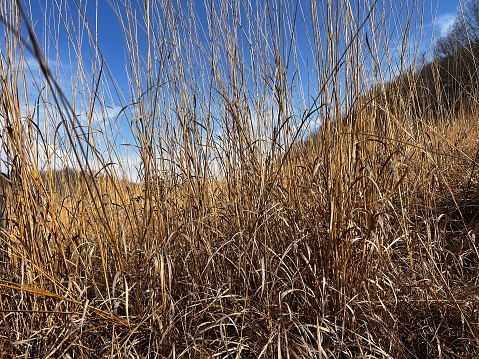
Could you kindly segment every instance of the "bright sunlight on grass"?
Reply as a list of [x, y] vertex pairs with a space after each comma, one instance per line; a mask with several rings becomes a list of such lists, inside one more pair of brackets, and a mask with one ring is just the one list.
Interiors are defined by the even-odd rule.
[[[0, 68], [1, 178], [0, 219], [0, 357], [41, 358], [475, 358], [479, 351], [478, 215], [479, 209], [479, 86], [477, 70], [479, 47], [470, 29], [478, 3], [468, 2], [441, 40], [424, 50], [425, 4], [412, 1], [393, 2], [336, 0], [332, 1], [170, 1], [166, 0], [90, 2], [74, 1], [40, 2], [2, 0], [0, 12], [3, 25]], [[110, 37], [104, 38], [107, 15], [114, 16]]]

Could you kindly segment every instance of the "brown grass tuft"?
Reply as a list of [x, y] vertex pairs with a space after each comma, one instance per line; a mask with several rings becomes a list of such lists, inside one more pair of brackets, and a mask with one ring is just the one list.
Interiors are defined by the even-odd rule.
[[[386, 8], [384, 4], [338, 2], [299, 4], [234, 2], [206, 4], [207, 19], [200, 19], [194, 3], [151, 1], [145, 7], [124, 3], [113, 4], [125, 41], [129, 91], [123, 93], [97, 46], [94, 19], [83, 16], [81, 7], [47, 7], [42, 37], [27, 7], [20, 11], [20, 2], [3, 1], [0, 12], [4, 26], [0, 75], [1, 82], [2, 162], [9, 181], [2, 180], [8, 221], [0, 231], [0, 356], [15, 357], [260, 358], [474, 358], [479, 352], [478, 215], [478, 101], [472, 101], [457, 111], [415, 100], [414, 67], [417, 51], [401, 41], [420, 30], [421, 4], [403, 10]], [[62, 65], [64, 51], [49, 48], [55, 38], [68, 32], [72, 66]], [[385, 83], [396, 69], [405, 81]], [[81, 42], [89, 43], [91, 57], [85, 57]], [[39, 64], [38, 72], [33, 67], [31, 50]], [[111, 117], [111, 103], [120, 104]], [[131, 158], [124, 148], [134, 148]]]

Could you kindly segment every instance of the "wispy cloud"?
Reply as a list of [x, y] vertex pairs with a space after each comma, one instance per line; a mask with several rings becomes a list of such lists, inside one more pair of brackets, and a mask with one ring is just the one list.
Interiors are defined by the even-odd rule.
[[439, 31], [439, 35], [443, 35], [447, 34], [453, 25], [456, 17], [456, 12], [451, 12], [443, 14], [437, 16], [435, 22], [435, 26]]

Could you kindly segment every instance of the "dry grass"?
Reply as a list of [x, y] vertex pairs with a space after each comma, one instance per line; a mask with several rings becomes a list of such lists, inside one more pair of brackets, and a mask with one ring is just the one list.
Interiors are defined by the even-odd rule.
[[[419, 4], [398, 14], [377, 3], [356, 5], [342, 1], [326, 6], [285, 5], [281, 10], [259, 4], [215, 5], [207, 11], [210, 27], [203, 32], [192, 3], [187, 6], [159, 1], [134, 10], [128, 5], [115, 5], [126, 43], [130, 91], [125, 101], [95, 43], [94, 20], [67, 21], [78, 16], [78, 8], [49, 8], [68, 19], [57, 24], [57, 34], [70, 31], [70, 48], [79, 50], [81, 35], [90, 41], [92, 58], [84, 59], [78, 52], [67, 83], [61, 63], [41, 68], [35, 82], [30, 81], [33, 70], [27, 67], [28, 48], [34, 48], [33, 31], [16, 5], [3, 0], [1, 12], [5, 25], [0, 72], [1, 80], [2, 158], [8, 165], [10, 182], [6, 184], [8, 224], [1, 232], [0, 295], [0, 357], [85, 358], [109, 357], [287, 358], [475, 358], [479, 352], [478, 218], [478, 122], [476, 106], [460, 110], [415, 108], [413, 86], [406, 96], [380, 90], [394, 66], [414, 60], [414, 48], [395, 57], [389, 40], [407, 29], [413, 35], [420, 25], [413, 22], [421, 12]], [[139, 152], [138, 184], [124, 179], [128, 164], [111, 165], [123, 156], [118, 130], [121, 123], [128, 124], [125, 137]], [[305, 77], [294, 29], [298, 28], [307, 22], [311, 72]], [[309, 121], [322, 123], [314, 141], [302, 142]], [[114, 118], [106, 116], [110, 95], [122, 106]], [[82, 171], [59, 171], [59, 161]], [[48, 148], [56, 154], [42, 159]], [[368, 91], [370, 84], [377, 85], [377, 91]], [[86, 112], [86, 121], [75, 115]]]

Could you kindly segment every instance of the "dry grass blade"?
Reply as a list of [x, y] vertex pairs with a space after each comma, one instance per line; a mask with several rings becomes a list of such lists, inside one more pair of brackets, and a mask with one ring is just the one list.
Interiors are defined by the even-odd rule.
[[[419, 46], [409, 41], [424, 31], [424, 5], [415, 1], [405, 6], [380, 2], [208, 1], [201, 5], [193, 1], [108, 2], [108, 10], [101, 3], [47, 2], [43, 9], [33, 9], [28, 2], [1, 0], [0, 13], [4, 36], [0, 42], [0, 161], [0, 249], [0, 353], [6, 357], [271, 358], [475, 358], [479, 353], [479, 255], [476, 237], [479, 232], [478, 112], [479, 96], [476, 45], [457, 19], [454, 42], [450, 36], [439, 41], [432, 61], [419, 61]], [[102, 52], [101, 19], [113, 13], [124, 42], [126, 75], [115, 73], [106, 52]], [[479, 0], [469, 0], [463, 18], [474, 24], [470, 13]]]

